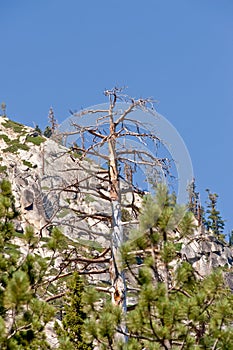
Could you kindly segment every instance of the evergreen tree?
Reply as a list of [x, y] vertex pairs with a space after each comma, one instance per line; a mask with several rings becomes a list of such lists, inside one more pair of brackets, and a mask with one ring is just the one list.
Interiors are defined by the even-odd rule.
[[208, 197], [207, 208], [206, 212], [207, 214], [207, 218], [205, 222], [207, 229], [212, 231], [216, 236], [220, 237], [223, 232], [225, 224], [224, 221], [221, 216], [219, 211], [217, 209], [217, 203], [218, 195], [215, 193], [211, 193], [209, 189], [207, 189]]
[[37, 131], [40, 136], [42, 134], [42, 132], [38, 125], [36, 125], [34, 131], [35, 129], [36, 133]]
[[83, 309], [82, 296], [84, 289], [84, 285], [79, 275], [75, 272], [67, 286], [68, 289], [65, 300], [65, 305], [64, 309], [65, 315], [62, 321], [62, 327], [57, 326], [58, 330], [58, 334], [60, 339], [60, 345], [59, 349], [66, 349], [69, 347], [70, 350], [73, 349], [88, 350], [93, 349], [91, 345], [85, 342], [83, 335], [83, 324], [87, 316]]
[[13, 243], [12, 239], [17, 237], [12, 220], [18, 215], [14, 205], [14, 198], [12, 194], [10, 183], [4, 179], [0, 184], [0, 282], [0, 331], [0, 348], [4, 350], [25, 349], [49, 349], [44, 330], [46, 325], [52, 318], [54, 314], [54, 310], [45, 301], [37, 299], [36, 292], [36, 288], [43, 272], [46, 263], [41, 258], [31, 254], [32, 243], [35, 243], [34, 232], [30, 227], [21, 238], [24, 242], [24, 246], [28, 248], [28, 254], [23, 256], [17, 244]]
[[233, 246], [233, 231], [232, 229], [228, 236], [229, 240], [229, 245], [232, 246]]
[[52, 132], [51, 127], [47, 126], [46, 127], [43, 134], [44, 134], [45, 137], [50, 138], [52, 136]]
[[[89, 317], [85, 322], [86, 334], [104, 349], [122, 349], [122, 344], [116, 341], [115, 333], [125, 333], [127, 340], [124, 349], [209, 349], [233, 349], [233, 297], [232, 293], [225, 284], [222, 271], [217, 270], [204, 279], [200, 279], [191, 264], [181, 258], [180, 251], [182, 241], [192, 239], [195, 228], [193, 214], [189, 212], [185, 212], [184, 208], [174, 203], [174, 197], [170, 195], [164, 186], [158, 186], [157, 197], [147, 196], [144, 201], [138, 230], [134, 231], [122, 250], [122, 256], [127, 274], [129, 298], [126, 319], [117, 306], [112, 305], [105, 301], [100, 312], [100, 298], [95, 291], [91, 290], [85, 294], [86, 307]], [[127, 333], [121, 326], [123, 318], [127, 326]]]

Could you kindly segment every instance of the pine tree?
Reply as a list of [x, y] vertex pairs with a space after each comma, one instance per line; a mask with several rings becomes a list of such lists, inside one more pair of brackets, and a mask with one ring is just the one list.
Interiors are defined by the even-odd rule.
[[62, 329], [57, 324], [58, 332], [60, 339], [60, 349], [70, 349], [91, 350], [92, 346], [85, 341], [83, 335], [83, 327], [84, 321], [87, 317], [86, 313], [84, 312], [83, 307], [82, 297], [84, 290], [84, 285], [79, 275], [75, 272], [72, 277], [69, 283], [67, 283], [67, 288], [68, 290], [66, 294], [64, 311], [65, 315], [62, 320]]
[[229, 240], [229, 246], [233, 246], [233, 231], [232, 229], [228, 236]]
[[42, 132], [39, 126], [37, 125], [36, 125], [34, 131], [35, 129], [36, 133], [37, 131], [40, 136], [42, 133]]
[[[222, 270], [217, 270], [207, 277], [200, 279], [191, 264], [183, 260], [180, 253], [183, 240], [192, 240], [195, 227], [193, 214], [185, 211], [185, 209], [174, 202], [174, 196], [170, 196], [165, 186], [158, 186], [156, 197], [148, 196], [144, 199], [143, 206], [140, 216], [140, 222], [138, 230], [134, 231], [122, 250], [122, 258], [125, 264], [126, 273], [131, 303], [127, 305], [127, 314], [125, 320], [127, 327], [126, 335], [128, 340], [123, 349], [173, 349], [177, 350], [186, 349], [233, 349], [233, 332], [232, 328], [233, 316], [233, 294], [225, 284]], [[125, 333], [121, 327], [123, 315], [118, 308], [105, 301], [100, 312], [100, 298], [93, 289], [85, 294], [86, 302], [86, 311], [88, 311], [89, 319], [85, 321], [86, 331], [91, 340], [95, 340], [102, 349], [122, 349], [122, 344], [115, 341], [115, 332]]]
[[221, 216], [219, 211], [217, 209], [217, 203], [218, 195], [215, 193], [211, 193], [209, 189], [207, 189], [208, 197], [207, 208], [206, 212], [207, 214], [207, 218], [205, 224], [208, 230], [211, 230], [217, 237], [221, 237], [221, 235], [223, 232], [225, 224], [224, 221]]
[[44, 134], [45, 137], [50, 138], [52, 135], [52, 131], [50, 126], [46, 126], [46, 127], [43, 134]]
[[26, 229], [25, 236], [21, 236], [22, 242], [26, 248], [28, 245], [28, 254], [23, 257], [17, 244], [13, 243], [12, 239], [17, 237], [14, 230], [13, 219], [18, 216], [15, 206], [10, 183], [4, 179], [0, 184], [0, 281], [0, 327], [1, 331], [0, 340], [0, 348], [4, 350], [25, 349], [49, 349], [44, 330], [46, 325], [52, 318], [54, 314], [54, 310], [45, 301], [37, 299], [36, 292], [36, 287], [40, 281], [41, 275], [46, 270], [45, 265], [47, 266], [46, 262], [40, 257], [31, 254], [33, 241], [35, 243], [34, 233], [32, 228]]

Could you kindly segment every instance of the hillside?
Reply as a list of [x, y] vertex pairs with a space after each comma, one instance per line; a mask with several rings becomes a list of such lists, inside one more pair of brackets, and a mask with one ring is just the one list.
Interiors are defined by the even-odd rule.
[[[64, 147], [57, 141], [40, 136], [35, 130], [12, 121], [5, 117], [0, 117], [0, 178], [10, 180], [15, 201], [15, 209], [19, 212], [19, 216], [13, 220], [16, 233], [15, 242], [19, 245], [22, 253], [27, 254], [26, 248], [22, 245], [17, 237], [24, 236], [29, 225], [34, 228], [34, 235], [37, 239], [36, 254], [54, 260], [46, 277], [51, 286], [44, 290], [39, 292], [40, 297], [48, 301], [52, 300], [57, 291], [63, 296], [66, 291], [66, 283], [57, 284], [58, 276], [65, 274], [71, 275], [72, 271], [76, 270], [88, 276], [88, 283], [95, 285], [102, 290], [106, 289], [106, 284], [109, 293], [111, 285], [108, 263], [111, 257], [109, 251], [111, 244], [111, 204], [109, 200], [107, 171], [100, 167], [88, 158], [80, 162], [80, 155]], [[226, 271], [224, 276], [229, 286], [233, 291], [233, 276], [231, 271], [233, 264], [233, 251], [227, 244], [219, 240], [209, 232], [205, 232], [204, 227], [197, 227], [191, 239], [183, 239], [177, 262], [186, 261], [193, 266], [200, 279], [208, 275], [217, 267], [223, 267]], [[135, 212], [141, 207], [142, 199], [140, 195], [133, 192], [123, 180], [121, 184], [123, 196], [122, 202], [125, 238], [131, 230], [137, 226], [137, 216]], [[44, 246], [44, 242], [50, 240], [53, 228], [59, 228], [68, 240], [68, 245], [52, 254]], [[57, 339], [53, 331], [46, 329], [51, 345], [55, 347]], [[134, 305], [137, 299], [129, 295], [127, 300], [128, 305]], [[127, 274], [127, 284], [133, 284], [132, 278]], [[67, 264], [71, 259], [73, 263]]]
[[54, 141], [41, 136], [32, 129], [10, 121], [6, 118], [1, 118], [0, 122], [1, 126], [0, 137], [1, 171], [1, 178], [7, 177], [12, 184], [12, 188], [15, 198], [16, 209], [20, 211], [20, 221], [16, 223], [16, 230], [23, 233], [26, 226], [30, 224], [34, 226], [38, 234], [43, 236], [47, 236], [51, 225], [61, 227], [64, 233], [72, 239], [93, 240], [101, 241], [104, 245], [104, 240], [100, 238], [108, 233], [108, 225], [95, 226], [95, 232], [96, 236], [92, 238], [90, 226], [93, 222], [87, 219], [80, 223], [80, 218], [77, 217], [77, 213], [86, 212], [98, 217], [103, 211], [107, 218], [110, 214], [109, 204], [101, 198], [96, 199], [95, 188], [98, 181], [86, 173], [96, 171], [96, 166], [90, 161], [84, 161], [80, 167], [74, 160], [75, 155], [72, 156], [71, 152]]
[[[91, 160], [83, 161], [81, 165], [75, 162], [76, 155], [55, 141], [41, 136], [31, 128], [16, 123], [6, 118], [0, 117], [0, 130], [1, 178], [7, 177], [12, 185], [16, 208], [20, 213], [20, 219], [15, 224], [16, 231], [23, 233], [26, 226], [30, 223], [36, 230], [37, 234], [47, 236], [51, 225], [60, 227], [65, 235], [72, 239], [104, 246], [109, 246], [109, 234], [111, 211], [110, 202], [104, 199], [108, 194], [107, 189], [108, 183], [104, 181], [105, 172], [101, 173], [102, 169], [97, 167]], [[197, 239], [184, 249], [187, 259], [193, 263], [202, 274], [209, 273], [212, 267], [217, 266], [232, 265], [232, 250], [226, 246], [208, 233], [200, 234], [200, 229], [196, 231]], [[124, 184], [124, 203], [126, 205], [132, 202], [132, 195]], [[99, 181], [90, 173], [99, 173]], [[87, 218], [81, 221], [82, 213], [86, 213]], [[98, 224], [103, 214], [107, 218]], [[140, 197], [136, 196], [136, 204], [140, 202]], [[90, 228], [94, 226], [94, 231]]]

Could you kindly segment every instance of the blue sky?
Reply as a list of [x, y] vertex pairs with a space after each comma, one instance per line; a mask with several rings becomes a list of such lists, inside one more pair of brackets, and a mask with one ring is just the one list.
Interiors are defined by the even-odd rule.
[[128, 94], [137, 97], [153, 96], [158, 101], [157, 110], [173, 124], [183, 138], [191, 156], [198, 188], [204, 203], [206, 187], [219, 194], [219, 208], [226, 223], [226, 232], [233, 228], [233, 207], [232, 203], [233, 191], [233, 163], [232, 159], [233, 143], [233, 0], [145, 0], [144, 2], [136, 0], [88, 0], [84, 1], [72, 0], [42, 0], [38, 1], [26, 0], [0, 0], [0, 31], [1, 55], [0, 102], [4, 101], [7, 105], [7, 113], [12, 119], [32, 126], [38, 123], [43, 129], [47, 124], [48, 109], [53, 106], [56, 117], [60, 123], [69, 115], [68, 110], [81, 108], [104, 102], [103, 89], [115, 86], [128, 86]]

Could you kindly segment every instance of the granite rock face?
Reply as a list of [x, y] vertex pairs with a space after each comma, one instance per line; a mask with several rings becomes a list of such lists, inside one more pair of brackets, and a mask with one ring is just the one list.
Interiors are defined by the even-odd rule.
[[215, 236], [211, 235], [207, 232], [203, 232], [199, 235], [198, 230], [192, 241], [188, 243], [183, 245], [181, 252], [182, 259], [187, 261], [191, 263], [200, 276], [203, 277], [211, 273], [213, 269], [218, 267], [231, 268], [233, 265], [233, 252], [231, 247], [229, 247]]
[[[98, 166], [90, 159], [83, 161], [81, 165], [77, 163], [77, 156], [58, 142], [41, 137], [30, 128], [10, 121], [6, 118], [0, 117], [0, 151], [1, 167], [0, 178], [6, 177], [10, 180], [15, 198], [15, 205], [21, 216], [15, 223], [16, 231], [23, 233], [26, 226], [31, 225], [35, 228], [36, 233], [44, 236], [49, 235], [51, 226], [59, 226], [65, 235], [74, 240], [78, 239], [94, 246], [109, 246], [111, 205], [108, 199], [108, 183], [105, 179], [106, 170]], [[132, 196], [126, 190], [125, 201], [129, 202]], [[90, 216], [83, 220], [83, 213], [87, 213]], [[17, 144], [17, 148], [12, 148], [12, 144]], [[92, 172], [99, 177], [91, 176]], [[105, 220], [99, 220], [104, 216]]]
[[[30, 128], [10, 121], [6, 118], [0, 117], [0, 151], [1, 167], [0, 178], [6, 177], [10, 180], [15, 198], [16, 209], [20, 212], [20, 216], [15, 222], [16, 231], [23, 234], [26, 226], [31, 225], [35, 228], [36, 234], [49, 235], [51, 225], [60, 227], [65, 235], [74, 240], [81, 240], [89, 245], [107, 247], [109, 246], [111, 229], [110, 225], [111, 207], [108, 198], [108, 183], [105, 179], [106, 171], [90, 160], [82, 161], [81, 165], [76, 162], [71, 151], [51, 139], [42, 138]], [[207, 275], [216, 267], [233, 267], [233, 254], [232, 249], [208, 233], [197, 230], [191, 242], [184, 242], [181, 252], [182, 259], [189, 261], [195, 268], [201, 276]], [[123, 200], [126, 205], [132, 202], [133, 195], [123, 183]], [[91, 214], [84, 221], [81, 213]], [[136, 204], [140, 206], [140, 198], [135, 197]], [[106, 218], [103, 222], [99, 220], [99, 216]], [[93, 172], [98, 175], [98, 178], [91, 176]], [[227, 279], [232, 280], [230, 274]]]

